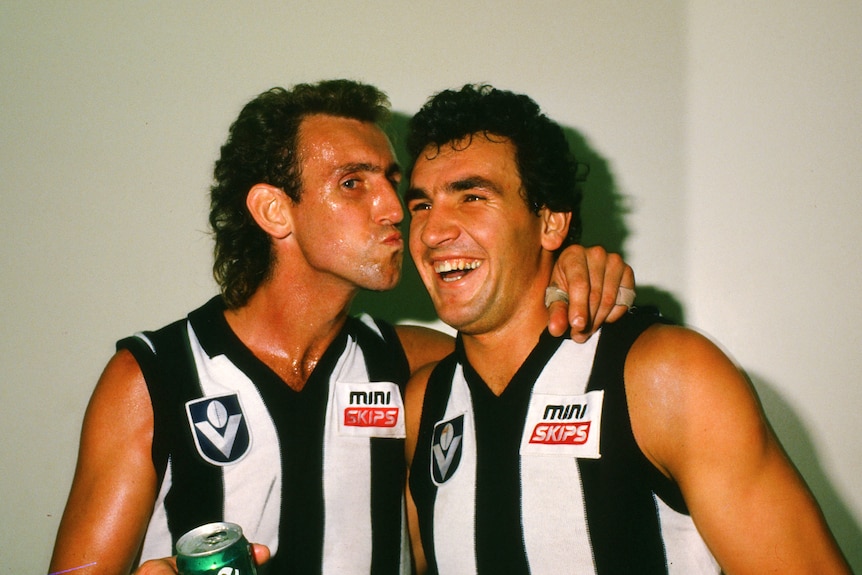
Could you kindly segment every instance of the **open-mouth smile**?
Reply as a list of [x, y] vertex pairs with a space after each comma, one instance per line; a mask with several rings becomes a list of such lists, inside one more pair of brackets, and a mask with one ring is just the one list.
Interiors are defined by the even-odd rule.
[[482, 265], [481, 260], [453, 259], [434, 262], [434, 269], [444, 282], [454, 282], [464, 277], [468, 274]]

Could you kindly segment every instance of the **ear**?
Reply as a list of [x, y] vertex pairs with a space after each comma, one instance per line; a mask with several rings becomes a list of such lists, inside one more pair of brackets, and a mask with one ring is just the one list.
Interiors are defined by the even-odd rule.
[[571, 220], [571, 212], [554, 212], [545, 207], [540, 210], [540, 216], [542, 220], [542, 247], [549, 251], [555, 251], [562, 245], [568, 233], [569, 227]]
[[266, 184], [259, 183], [253, 186], [247, 195], [246, 204], [250, 214], [258, 225], [268, 234], [276, 239], [283, 239], [292, 233], [292, 225], [289, 215], [289, 206], [292, 202], [288, 196], [279, 188]]

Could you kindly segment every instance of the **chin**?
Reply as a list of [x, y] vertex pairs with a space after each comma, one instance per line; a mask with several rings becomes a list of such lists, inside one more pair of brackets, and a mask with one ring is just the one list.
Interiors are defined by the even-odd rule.
[[358, 283], [359, 287], [365, 290], [379, 292], [392, 290], [396, 287], [400, 280], [401, 275], [400, 272], [397, 273], [382, 274], [375, 278], [365, 278], [365, 280]]

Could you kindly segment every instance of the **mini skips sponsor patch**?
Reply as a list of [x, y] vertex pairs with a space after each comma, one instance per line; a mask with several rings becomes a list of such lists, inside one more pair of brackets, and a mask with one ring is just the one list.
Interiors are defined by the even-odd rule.
[[399, 386], [391, 382], [336, 382], [335, 391], [338, 414], [338, 428], [341, 435], [360, 437], [383, 437], [404, 439], [406, 434], [403, 402]]
[[226, 466], [238, 462], [248, 453], [251, 442], [249, 429], [237, 393], [219, 396], [207, 397], [187, 402], [185, 406], [190, 426], [197, 450], [203, 459], [217, 466]]
[[600, 438], [604, 390], [594, 390], [582, 395], [568, 396], [537, 394], [532, 397], [522, 438], [520, 450], [521, 455], [560, 455], [581, 458], [600, 459]]
[[439, 486], [449, 480], [454, 474], [460, 464], [463, 445], [464, 415], [462, 414], [454, 418], [439, 422], [435, 425], [432, 437], [431, 454], [431, 469], [433, 482]]

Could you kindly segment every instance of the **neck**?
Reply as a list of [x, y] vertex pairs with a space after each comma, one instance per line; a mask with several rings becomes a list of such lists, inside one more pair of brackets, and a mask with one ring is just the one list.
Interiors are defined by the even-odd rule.
[[499, 396], [505, 390], [512, 378], [532, 351], [548, 324], [548, 312], [544, 305], [544, 290], [547, 283], [533, 287], [523, 298], [522, 303], [516, 312], [507, 318], [506, 322], [488, 331], [473, 334], [461, 333], [465, 353], [471, 365], [482, 378], [492, 392]]
[[359, 288], [343, 286], [307, 285], [295, 277], [280, 281], [274, 277], [261, 286], [243, 307], [225, 312], [226, 320], [239, 339], [263, 362], [282, 378], [292, 389], [301, 390], [321, 357], [345, 324], [351, 303]]

